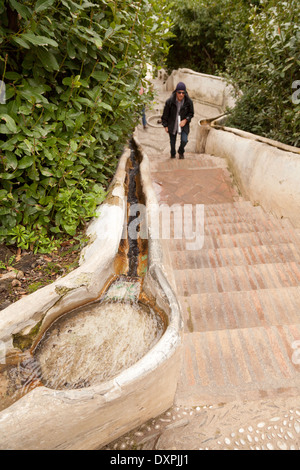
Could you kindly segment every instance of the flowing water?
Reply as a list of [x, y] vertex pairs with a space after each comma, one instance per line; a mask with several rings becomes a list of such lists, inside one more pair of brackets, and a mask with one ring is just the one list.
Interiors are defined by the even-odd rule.
[[30, 352], [19, 353], [19, 357], [15, 358], [15, 364], [5, 364], [0, 366], [0, 411], [1, 411], [8, 407], [32, 390], [42, 384], [40, 380], [41, 374], [39, 365]]

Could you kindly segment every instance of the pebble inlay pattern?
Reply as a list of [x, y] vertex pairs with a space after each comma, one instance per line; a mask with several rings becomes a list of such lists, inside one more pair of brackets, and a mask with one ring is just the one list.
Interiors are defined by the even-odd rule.
[[[158, 417], [151, 420], [106, 446], [101, 450], [234, 450], [300, 450], [300, 409], [293, 408], [289, 409], [283, 414], [280, 408], [278, 415], [262, 419], [257, 412], [250, 420], [251, 424], [235, 427], [231, 424], [231, 429], [222, 431], [222, 425], [219, 421], [218, 412], [223, 420], [226, 414], [230, 422], [230, 414], [223, 405], [212, 405], [187, 408], [174, 407]], [[226, 413], [221, 413], [223, 408]]]

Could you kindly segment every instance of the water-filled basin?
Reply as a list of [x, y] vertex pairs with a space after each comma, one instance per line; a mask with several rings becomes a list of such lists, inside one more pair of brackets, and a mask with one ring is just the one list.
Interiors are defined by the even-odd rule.
[[35, 351], [35, 356], [40, 366], [42, 383], [47, 387], [58, 390], [87, 387], [98, 384], [114, 377], [120, 372], [138, 361], [153, 347], [163, 334], [164, 324], [161, 318], [150, 308], [138, 302], [116, 302], [107, 301], [94, 303], [87, 307], [80, 308], [73, 312], [58, 319], [45, 334]]

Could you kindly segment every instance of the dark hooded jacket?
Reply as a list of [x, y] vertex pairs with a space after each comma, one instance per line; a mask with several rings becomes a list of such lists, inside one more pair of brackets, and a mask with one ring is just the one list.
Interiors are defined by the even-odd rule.
[[[163, 126], [168, 128], [169, 132], [173, 130], [175, 125], [176, 117], [177, 113], [176, 96], [176, 91], [174, 91], [171, 96], [166, 102], [164, 108], [163, 114], [161, 119]], [[194, 115], [194, 108], [192, 100], [189, 97], [188, 93], [186, 91], [184, 99], [183, 104], [180, 111], [180, 117], [181, 121], [187, 118], [187, 122], [183, 129], [188, 135], [190, 128], [190, 122]]]

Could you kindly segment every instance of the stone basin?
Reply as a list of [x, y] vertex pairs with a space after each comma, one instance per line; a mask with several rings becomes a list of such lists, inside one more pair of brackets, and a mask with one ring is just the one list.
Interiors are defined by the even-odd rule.
[[[14, 403], [0, 412], [0, 449], [26, 450], [83, 449], [91, 450], [100, 448], [151, 418], [157, 416], [172, 406], [181, 366], [182, 324], [179, 306], [172, 288], [167, 279], [168, 266], [163, 256], [159, 240], [153, 240], [149, 234], [148, 245], [148, 266], [139, 298], [148, 310], [153, 307], [156, 312], [163, 312], [164, 326], [160, 336], [149, 339], [149, 350], [142, 350], [128, 367], [121, 367], [110, 377], [103, 376], [97, 381], [93, 373], [89, 383], [77, 382], [78, 388], [63, 387], [45, 380]], [[0, 370], [6, 368], [18, 356], [23, 345], [30, 344], [34, 351], [42, 337], [70, 312], [78, 312], [86, 306], [96, 304], [115, 278], [115, 260], [118, 252], [124, 224], [126, 200], [125, 188], [126, 166], [130, 153], [128, 148], [122, 155], [106, 201], [98, 209], [99, 215], [91, 223], [88, 230], [91, 242], [82, 252], [80, 267], [68, 275], [24, 298], [0, 312], [0, 343], [6, 354], [0, 362]], [[136, 145], [141, 158], [140, 174], [146, 207], [157, 203], [151, 182], [148, 158], [135, 138]], [[50, 364], [50, 354], [44, 364]]]

